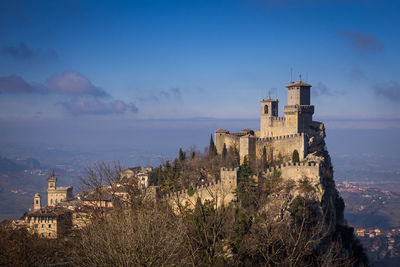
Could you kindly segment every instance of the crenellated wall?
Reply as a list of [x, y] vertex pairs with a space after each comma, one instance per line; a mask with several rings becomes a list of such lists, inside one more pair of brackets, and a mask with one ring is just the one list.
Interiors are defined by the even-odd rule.
[[198, 186], [194, 188], [195, 191], [193, 195], [190, 196], [187, 189], [169, 194], [163, 197], [162, 200], [168, 201], [172, 206], [176, 208], [180, 205], [185, 206], [187, 205], [190, 209], [194, 207], [198, 198], [203, 202], [207, 200], [211, 201], [215, 201], [216, 207], [222, 206], [229, 205], [229, 203], [234, 202], [236, 199], [234, 192], [237, 186], [238, 168], [231, 169], [227, 168], [221, 168], [220, 172], [221, 180], [214, 183], [214, 182]]
[[288, 135], [271, 137], [263, 138], [255, 138], [256, 146], [256, 158], [261, 158], [263, 154], [263, 148], [266, 147], [267, 157], [267, 161], [279, 160], [278, 159], [279, 152], [283, 157], [283, 158], [287, 160], [291, 160], [294, 149], [299, 152], [300, 160], [304, 159], [307, 154], [306, 140], [305, 136], [302, 132], [298, 134], [292, 134]]
[[[216, 207], [230, 205], [228, 204], [236, 201], [236, 197], [234, 193], [237, 187], [238, 179], [238, 174], [239, 168], [230, 169], [228, 168], [221, 168], [220, 172], [221, 180], [214, 183], [213, 182], [196, 187], [194, 194], [190, 196], [187, 189], [165, 195], [161, 200], [168, 201], [176, 210], [180, 204], [182, 207], [186, 206], [193, 209], [198, 198], [203, 202], [208, 200], [211, 201], [215, 201]], [[281, 179], [290, 179], [298, 183], [301, 179], [306, 178], [317, 188], [321, 188], [321, 164], [314, 162], [305, 162], [295, 163], [287, 162], [268, 169], [260, 175], [260, 176], [268, 179], [273, 174], [275, 170], [279, 171]], [[259, 177], [254, 177], [257, 182]]]
[[305, 177], [312, 179], [319, 179], [321, 175], [321, 167], [319, 163], [311, 162], [301, 162], [297, 163], [287, 162], [276, 166], [272, 168], [267, 169], [262, 175], [268, 176], [272, 174], [275, 170], [279, 170], [281, 173], [281, 177], [285, 179], [289, 179], [298, 180]]

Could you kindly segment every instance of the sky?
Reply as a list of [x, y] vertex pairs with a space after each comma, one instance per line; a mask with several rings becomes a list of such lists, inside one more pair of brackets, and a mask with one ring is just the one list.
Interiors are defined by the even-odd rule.
[[[307, 0], [303, 1], [285, 0], [163, 1], [32, 1], [2, 0], [0, 6], [0, 120], [3, 130], [0, 136], [3, 140], [26, 140], [32, 131], [40, 138], [44, 131], [51, 136], [57, 135], [57, 142], [70, 138], [71, 127], [77, 129], [75, 140], [79, 139], [79, 129], [97, 128], [101, 133], [118, 122], [118, 131], [127, 131], [145, 123], [159, 132], [176, 125], [175, 120], [184, 121], [175, 131], [180, 132], [180, 127], [194, 127], [195, 122], [204, 123], [204, 119], [232, 121], [244, 119], [255, 120], [259, 118], [259, 100], [269, 96], [280, 99], [280, 117], [286, 102], [286, 85], [292, 80], [302, 79], [312, 85], [312, 103], [315, 107], [315, 117], [337, 128], [400, 128], [400, 21], [398, 17], [400, 6], [398, 1]], [[217, 127], [216, 122], [206, 127]], [[58, 128], [54, 135], [51, 128]]]

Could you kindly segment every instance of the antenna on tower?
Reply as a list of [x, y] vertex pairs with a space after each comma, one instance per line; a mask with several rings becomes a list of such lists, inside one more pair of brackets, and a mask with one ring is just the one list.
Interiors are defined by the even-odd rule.
[[301, 83], [302, 81], [302, 76], [300, 72], [299, 79]]

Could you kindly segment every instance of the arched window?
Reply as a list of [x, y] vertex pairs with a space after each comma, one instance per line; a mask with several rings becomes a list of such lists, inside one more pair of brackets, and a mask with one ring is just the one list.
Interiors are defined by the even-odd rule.
[[265, 105], [264, 108], [264, 114], [268, 114], [268, 105]]

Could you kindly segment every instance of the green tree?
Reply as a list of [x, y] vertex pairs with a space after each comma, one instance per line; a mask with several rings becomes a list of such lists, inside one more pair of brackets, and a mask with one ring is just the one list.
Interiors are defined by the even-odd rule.
[[211, 134], [210, 138], [209, 153], [210, 156], [214, 156], [217, 155], [217, 150], [215, 145], [214, 142], [212, 134]]
[[236, 191], [236, 196], [238, 197], [242, 207], [245, 208], [256, 207], [257, 200], [256, 189], [256, 183], [252, 176], [253, 176], [253, 173], [249, 164], [247, 160], [247, 157], [245, 155], [243, 162], [243, 163], [240, 167], [240, 172], [238, 180], [238, 183]]
[[183, 152], [182, 148], [180, 148], [179, 153], [179, 159], [181, 162], [185, 161], [186, 158], [186, 154], [187, 153]]
[[240, 166], [240, 155], [238, 150], [236, 146], [234, 146], [234, 155], [236, 166]]
[[225, 160], [227, 154], [227, 150], [225, 142], [223, 148], [222, 152], [222, 156]]
[[292, 158], [292, 162], [294, 163], [298, 163], [299, 161], [299, 153], [296, 149], [293, 151]]

